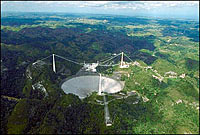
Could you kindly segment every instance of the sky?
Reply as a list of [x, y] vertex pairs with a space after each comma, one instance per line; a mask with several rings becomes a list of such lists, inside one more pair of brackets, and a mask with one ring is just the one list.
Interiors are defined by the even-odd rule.
[[167, 18], [175, 18], [192, 19], [199, 20], [199, 2], [197, 1], [5, 1], [1, 2], [1, 13], [8, 11], [21, 12], [55, 12], [78, 13], [82, 13], [105, 14], [126, 15], [133, 16], [143, 16]]

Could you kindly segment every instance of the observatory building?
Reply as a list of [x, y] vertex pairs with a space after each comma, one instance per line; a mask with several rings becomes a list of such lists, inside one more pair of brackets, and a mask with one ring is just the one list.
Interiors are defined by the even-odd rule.
[[[105, 108], [104, 107], [105, 115], [105, 120], [106, 126], [110, 126], [112, 125], [112, 121], [110, 120], [110, 116], [108, 108], [108, 103], [106, 100], [106, 95], [101, 93], [116, 93], [120, 91], [124, 88], [124, 83], [115, 79], [111, 78], [112, 77], [102, 76], [100, 72], [99, 74], [96, 70], [97, 66], [102, 66], [107, 67], [119, 65], [119, 68], [128, 68], [129, 64], [125, 62], [124, 61], [124, 54], [131, 62], [132, 60], [127, 56], [123, 52], [116, 55], [115, 53], [113, 57], [112, 57], [102, 62], [92, 63], [80, 63], [58, 55], [54, 54], [51, 55], [35, 62], [31, 65], [39, 64], [41, 60], [42, 61], [52, 56], [53, 60], [52, 61], [52, 66], [53, 72], [57, 73], [56, 72], [56, 67], [55, 56], [78, 65], [83, 66], [76, 74], [76, 75], [69, 78], [64, 79], [61, 84], [61, 89], [67, 94], [71, 93], [77, 95], [81, 99], [85, 98], [91, 94], [93, 92], [97, 92], [99, 96], [100, 95], [103, 95]], [[120, 64], [106, 64], [107, 62], [112, 60], [121, 55], [121, 60]]]

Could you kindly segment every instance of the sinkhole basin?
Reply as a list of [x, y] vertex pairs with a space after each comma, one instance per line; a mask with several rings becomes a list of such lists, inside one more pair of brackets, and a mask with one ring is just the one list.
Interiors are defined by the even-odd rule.
[[[103, 92], [110, 93], [116, 93], [122, 90], [124, 86], [121, 82], [111, 78], [103, 76], [101, 76], [101, 81], [100, 80], [100, 76], [96, 75], [85, 75], [83, 76], [79, 76], [68, 79], [65, 79], [61, 85], [61, 89], [67, 94], [71, 93], [76, 95], [80, 98], [82, 99], [88, 96], [93, 92], [98, 92], [99, 90], [99, 84], [101, 87], [101, 91]], [[101, 86], [100, 83], [100, 81], [101, 82]]]

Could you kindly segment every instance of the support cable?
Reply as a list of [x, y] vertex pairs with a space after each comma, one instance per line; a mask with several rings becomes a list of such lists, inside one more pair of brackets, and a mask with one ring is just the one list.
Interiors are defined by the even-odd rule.
[[133, 62], [132, 59], [131, 59], [124, 53], [125, 56], [132, 62]]
[[37, 61], [33, 63], [33, 65], [37, 63], [46, 59], [52, 56], [53, 55], [50, 55], [40, 60], [37, 60]]
[[[102, 62], [111, 58], [112, 56], [105, 58], [101, 60], [98, 61], [101, 62]], [[115, 57], [117, 55], [116, 53]]]
[[122, 54], [120, 53], [116, 55], [117, 56], [112, 57], [109, 59], [101, 63], [102, 64], [118, 56]]
[[113, 64], [111, 65], [99, 65], [97, 66], [102, 66], [106, 67], [120, 65], [118, 64]]
[[75, 61], [65, 58], [61, 56], [55, 54], [55, 56], [59, 57], [66, 60], [79, 65], [83, 66], [83, 63], [79, 63]]
[[[107, 65], [109, 64], [104, 65], [102, 64], [109, 61], [115, 58], [120, 55], [122, 54], [120, 53], [116, 55], [117, 56], [112, 57], [107, 60], [106, 60], [97, 66], [100, 66], [107, 67], [121, 65], [119, 64], [113, 64]], [[55, 56], [59, 57], [60, 58], [64, 59], [73, 63], [83, 66], [84, 64], [85, 63], [81, 63], [68, 59], [63, 57], [55, 54]], [[50, 55], [40, 60], [37, 60], [37, 61], [33, 63], [33, 65], [48, 58], [52, 56], [53, 55]], [[132, 62], [133, 62], [132, 59], [131, 59], [124, 53], [125, 56]]]

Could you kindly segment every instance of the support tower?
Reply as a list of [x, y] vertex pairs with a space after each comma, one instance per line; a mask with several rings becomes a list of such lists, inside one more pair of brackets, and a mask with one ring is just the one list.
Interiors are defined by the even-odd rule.
[[55, 60], [55, 54], [53, 54], [53, 71], [56, 73]]

